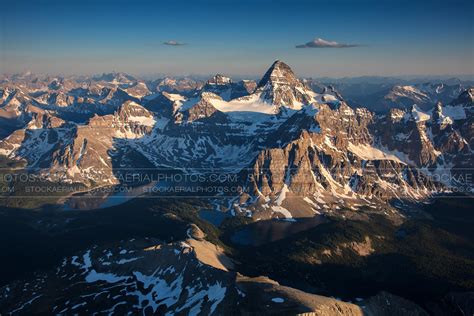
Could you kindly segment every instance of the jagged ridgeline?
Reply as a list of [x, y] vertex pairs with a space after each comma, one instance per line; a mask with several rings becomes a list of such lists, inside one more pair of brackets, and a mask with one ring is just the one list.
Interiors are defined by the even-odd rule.
[[[306, 217], [343, 208], [356, 210], [363, 206], [382, 206], [395, 199], [419, 201], [438, 193], [461, 189], [467, 192], [473, 189], [468, 179], [473, 162], [473, 89], [467, 89], [444, 104], [438, 103], [429, 107], [419, 87], [397, 86], [390, 93], [393, 103], [402, 92], [424, 104], [392, 108], [380, 114], [361, 107], [352, 107], [334, 87], [322, 87], [318, 93], [311, 89], [312, 82], [298, 79], [289, 66], [281, 61], [275, 61], [258, 82], [250, 80], [235, 81], [219, 74], [203, 83], [187, 78], [144, 81], [122, 73], [112, 73], [90, 78], [61, 78], [17, 76], [1, 82], [0, 117], [2, 121], [0, 151], [5, 172], [37, 176], [46, 186], [65, 185], [70, 189], [55, 194], [60, 196], [101, 187], [123, 185], [126, 173], [143, 169], [147, 172], [218, 173], [238, 175], [239, 182], [231, 184], [242, 189], [226, 195], [223, 205], [234, 205], [235, 211], [256, 218], [281, 218]], [[19, 181], [3, 181], [5, 186], [16, 187], [16, 191], [5, 190], [4, 194], [21, 195], [28, 185]], [[440, 87], [424, 86], [432, 93], [445, 91]]]

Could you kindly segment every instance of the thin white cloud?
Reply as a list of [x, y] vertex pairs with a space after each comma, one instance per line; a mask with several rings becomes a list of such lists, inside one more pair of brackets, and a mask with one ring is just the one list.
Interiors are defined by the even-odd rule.
[[317, 38], [313, 40], [304, 44], [298, 45], [296, 45], [296, 48], [348, 48], [361, 46], [359, 44], [355, 44], [339, 43], [334, 41], [330, 41], [319, 38]]
[[179, 42], [174, 40], [170, 40], [163, 42], [164, 45], [173, 46], [179, 46], [186, 45], [186, 43]]

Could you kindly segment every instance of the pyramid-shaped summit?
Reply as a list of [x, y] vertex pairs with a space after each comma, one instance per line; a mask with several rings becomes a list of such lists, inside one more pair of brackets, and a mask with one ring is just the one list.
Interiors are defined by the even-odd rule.
[[267, 71], [260, 81], [257, 87], [256, 93], [260, 93], [260, 99], [265, 102], [279, 106], [284, 106], [293, 109], [298, 109], [302, 107], [302, 105], [311, 103], [313, 100], [314, 92], [307, 88], [296, 76], [290, 67], [285, 63], [277, 59]]
[[266, 72], [260, 81], [257, 87], [263, 87], [268, 83], [272, 84], [276, 84], [280, 83], [281, 84], [285, 83], [292, 84], [298, 84], [299, 82], [291, 68], [285, 63], [277, 59], [272, 65]]

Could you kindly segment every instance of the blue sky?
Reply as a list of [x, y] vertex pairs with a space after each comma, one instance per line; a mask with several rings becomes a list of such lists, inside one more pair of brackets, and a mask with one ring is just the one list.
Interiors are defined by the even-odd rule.
[[[329, 76], [333, 77], [375, 75], [429, 75], [474, 74], [474, 40], [473, 1], [391, 1], [387, 0], [369, 1], [233, 1], [94, 1], [0, 0], [2, 15], [0, 22], [0, 72], [9, 73], [29, 70], [42, 73], [89, 74], [115, 70], [138, 74], [204, 74], [221, 73], [237, 75], [260, 75], [276, 58], [285, 61], [301, 76]], [[353, 47], [319, 47], [295, 48], [317, 38]], [[187, 45], [163, 45], [167, 41], [173, 41]]]

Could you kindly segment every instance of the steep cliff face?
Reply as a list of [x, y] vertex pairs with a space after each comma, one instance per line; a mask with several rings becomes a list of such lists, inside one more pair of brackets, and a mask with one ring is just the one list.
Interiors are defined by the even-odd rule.
[[[151, 133], [155, 122], [153, 114], [141, 106], [131, 101], [127, 101], [114, 114], [93, 117], [87, 125], [78, 125], [64, 121], [47, 113], [35, 115], [32, 120], [25, 129], [19, 130], [0, 142], [2, 153], [12, 159], [25, 161], [27, 167], [30, 171], [38, 173], [50, 181], [60, 183], [78, 183], [87, 186], [97, 186], [117, 184], [118, 182], [114, 174], [112, 159], [117, 154], [127, 152], [125, 144], [119, 145], [122, 140], [139, 138]], [[116, 158], [122, 160], [120, 156]]]
[[[317, 211], [332, 209], [332, 201], [337, 200], [342, 204], [350, 205], [367, 204], [364, 200], [370, 200], [375, 203], [386, 202], [395, 199], [418, 200], [428, 197], [432, 194], [449, 190], [446, 186], [458, 186], [460, 190], [467, 191], [473, 186], [469, 181], [472, 176], [472, 152], [469, 143], [472, 139], [472, 103], [469, 93], [465, 92], [461, 102], [455, 101], [446, 107], [440, 104], [430, 112], [423, 112], [415, 105], [409, 110], [391, 109], [387, 115], [378, 116], [363, 108], [353, 109], [343, 102], [335, 108], [325, 104], [316, 104], [295, 114], [280, 126], [278, 130], [268, 139], [272, 147], [261, 151], [251, 166], [249, 188], [256, 200], [244, 199], [239, 209], [244, 211], [249, 208], [257, 218], [277, 217], [310, 216], [311, 212], [298, 210], [303, 203], [290, 201], [305, 198], [310, 210]], [[255, 200], [261, 207], [251, 207]]]
[[[375, 146], [367, 129], [370, 118], [364, 110], [354, 114], [352, 120], [346, 118], [351, 112], [344, 110], [332, 111], [333, 124], [328, 127], [326, 120], [328, 112], [321, 111], [322, 117], [316, 116], [315, 123], [322, 129], [318, 133], [303, 131], [297, 139], [279, 148], [265, 149], [259, 153], [251, 168], [248, 185], [253, 196], [257, 197], [257, 202], [261, 207], [252, 208], [253, 200], [246, 200], [240, 208], [251, 207], [256, 218], [277, 217], [312, 216], [315, 212], [328, 211], [342, 206], [357, 209], [357, 205], [363, 205], [369, 203], [385, 203], [393, 199], [420, 199], [440, 190], [441, 186], [425, 176], [417, 168], [406, 163], [394, 154]], [[356, 137], [341, 137], [349, 128]], [[312, 212], [301, 212], [301, 205], [306, 205]]]
[[387, 116], [382, 118], [375, 128], [374, 134], [379, 135], [381, 143], [386, 146], [389, 150], [400, 150], [407, 155], [407, 158], [418, 166], [430, 165], [434, 163], [439, 155], [439, 153], [434, 147], [431, 133], [427, 128], [427, 122], [430, 118], [429, 114], [423, 112], [415, 107], [410, 111], [404, 111], [396, 109], [392, 109]]
[[373, 133], [381, 144], [387, 148], [406, 156], [406, 161], [424, 170], [427, 174], [436, 178], [445, 184], [458, 186], [462, 190], [468, 192], [472, 190], [472, 167], [474, 163], [472, 148], [474, 124], [474, 104], [472, 100], [472, 89], [463, 92], [455, 101], [445, 106], [439, 102], [431, 111], [422, 111], [414, 105], [410, 111], [392, 109], [387, 116], [378, 117], [374, 125]]

